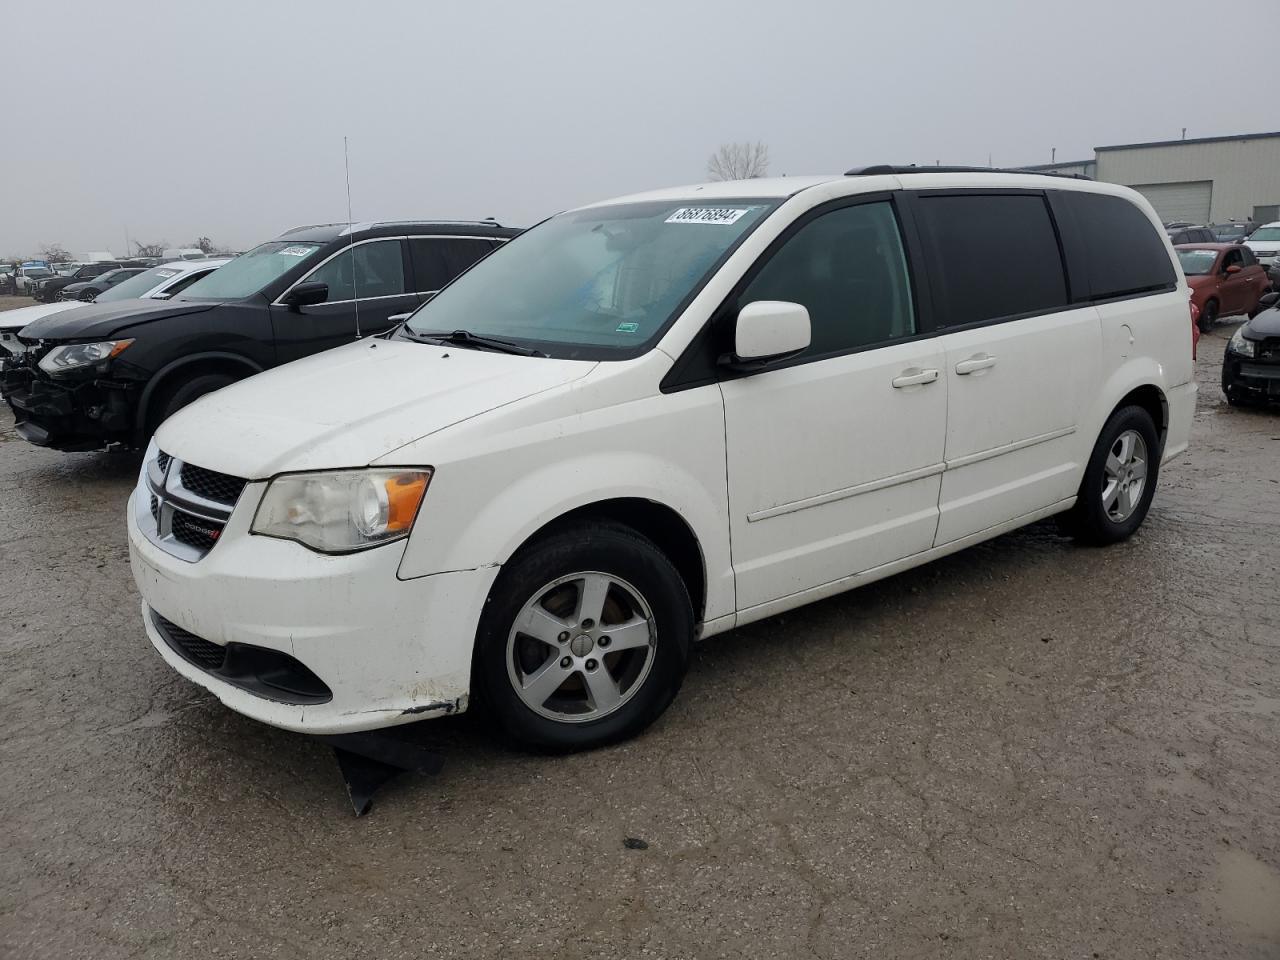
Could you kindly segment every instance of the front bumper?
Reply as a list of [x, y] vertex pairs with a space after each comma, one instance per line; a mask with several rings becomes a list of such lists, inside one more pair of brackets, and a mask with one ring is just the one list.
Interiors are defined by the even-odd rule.
[[[202, 559], [191, 563], [169, 554], [148, 539], [137, 524], [138, 497], [148, 496], [139, 486], [131, 496], [127, 511], [132, 571], [143, 601], [143, 623], [153, 646], [174, 670], [215, 694], [224, 705], [251, 718], [288, 730], [319, 734], [357, 732], [459, 712], [467, 706], [473, 644], [480, 612], [498, 571], [496, 567], [444, 573], [403, 581], [396, 577], [404, 542], [343, 556], [323, 556], [293, 542], [251, 535], [248, 529], [266, 483], [251, 483], [244, 491], [216, 545]], [[267, 690], [222, 678], [181, 655], [161, 631], [153, 614], [208, 643], [278, 651], [314, 674], [331, 695], [325, 702], [291, 703]]]
[[136, 390], [128, 383], [93, 378], [57, 380], [46, 375], [37, 367], [34, 353], [14, 355], [11, 350], [16, 344], [8, 344], [0, 359], [0, 393], [13, 411], [17, 431], [31, 442], [61, 450], [82, 450], [97, 449], [114, 442], [132, 441], [135, 423]]
[[1229, 351], [1224, 356], [1221, 380], [1224, 393], [1256, 400], [1271, 399], [1280, 400], [1280, 345], [1273, 346], [1275, 338], [1271, 340], [1262, 341], [1257, 348], [1259, 356], [1252, 358], [1242, 357]]

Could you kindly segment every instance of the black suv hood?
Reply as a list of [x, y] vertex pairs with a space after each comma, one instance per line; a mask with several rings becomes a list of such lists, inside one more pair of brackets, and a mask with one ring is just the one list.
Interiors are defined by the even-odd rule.
[[19, 334], [25, 339], [83, 340], [104, 338], [124, 328], [144, 323], [203, 312], [219, 305], [217, 301], [163, 301], [143, 299], [133, 299], [85, 306], [64, 311], [36, 320], [22, 329]]
[[1262, 339], [1270, 337], [1280, 336], [1280, 308], [1273, 308], [1260, 313], [1246, 324], [1246, 334], [1252, 339]]

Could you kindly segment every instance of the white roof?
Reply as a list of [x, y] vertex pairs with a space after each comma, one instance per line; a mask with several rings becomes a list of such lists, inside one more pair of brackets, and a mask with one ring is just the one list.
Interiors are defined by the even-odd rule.
[[990, 170], [931, 172], [926, 166], [908, 173], [853, 175], [793, 176], [703, 183], [637, 193], [586, 205], [582, 209], [619, 203], [678, 201], [713, 201], [759, 199], [783, 199], [805, 190], [826, 185], [839, 185], [835, 192], [839, 195], [889, 189], [936, 189], [950, 187], [1052, 189], [1073, 190], [1131, 196], [1133, 192], [1128, 188], [1097, 181], [1030, 173]]
[[628, 195], [587, 205], [583, 208], [619, 203], [696, 199], [703, 200], [748, 199], [775, 199], [789, 196], [801, 190], [843, 178], [836, 175], [763, 178], [731, 181], [718, 181], [661, 189]]

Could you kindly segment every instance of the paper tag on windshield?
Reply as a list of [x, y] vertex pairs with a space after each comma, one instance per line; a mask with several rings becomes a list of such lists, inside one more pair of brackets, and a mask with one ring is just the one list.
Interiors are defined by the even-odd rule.
[[747, 212], [750, 208], [698, 207], [685, 207], [677, 210], [666, 219], [664, 223], [691, 223], [724, 225], [733, 224]]
[[315, 249], [314, 247], [302, 246], [290, 246], [279, 251], [280, 255], [296, 257], [305, 257]]

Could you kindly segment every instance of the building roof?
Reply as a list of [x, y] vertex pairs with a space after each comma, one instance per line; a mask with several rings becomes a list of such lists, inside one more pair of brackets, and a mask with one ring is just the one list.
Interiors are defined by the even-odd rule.
[[1227, 142], [1237, 142], [1269, 138], [1280, 138], [1280, 131], [1223, 136], [1147, 142], [1094, 147], [1096, 152], [1130, 149], [1173, 146]]

